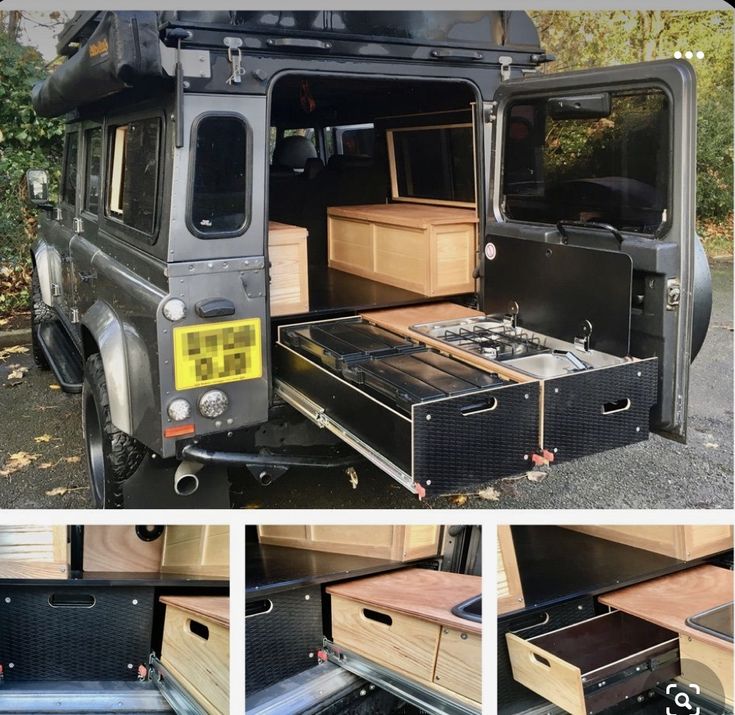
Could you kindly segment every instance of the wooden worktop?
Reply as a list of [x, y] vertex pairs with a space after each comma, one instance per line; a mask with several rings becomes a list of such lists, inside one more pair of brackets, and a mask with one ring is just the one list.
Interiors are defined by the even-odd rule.
[[723, 649], [731, 649], [733, 644], [692, 627], [685, 622], [687, 618], [733, 600], [733, 574], [730, 570], [710, 565], [703, 565], [605, 594], [598, 599], [601, 603], [700, 641], [706, 642]]
[[229, 628], [229, 597], [193, 596], [161, 596], [160, 602], [176, 607], [193, 614], [205, 617]]
[[395, 333], [412, 338], [483, 370], [495, 372], [501, 376], [523, 383], [535, 380], [527, 374], [509, 368], [501, 363], [490, 361], [481, 356], [470, 353], [438, 340], [411, 330], [410, 326], [420, 324], [475, 317], [483, 317], [484, 313], [471, 308], [448, 302], [443, 302], [362, 312], [361, 316], [369, 322]]
[[328, 207], [328, 215], [332, 216], [420, 229], [425, 229], [433, 225], [442, 225], [462, 223], [478, 223], [478, 218], [474, 209], [468, 209], [434, 205], [403, 203], [392, 203], [388, 204], [376, 204]]
[[268, 221], [268, 236], [270, 242], [289, 241], [304, 239], [307, 237], [308, 233], [307, 229], [302, 227], [283, 223], [275, 221]]
[[383, 608], [468, 632], [481, 633], [482, 627], [480, 623], [461, 618], [451, 613], [453, 607], [482, 592], [482, 578], [475, 576], [434, 571], [425, 569], [406, 569], [369, 577], [333, 585], [327, 588], [328, 593], [371, 605], [377, 608]]

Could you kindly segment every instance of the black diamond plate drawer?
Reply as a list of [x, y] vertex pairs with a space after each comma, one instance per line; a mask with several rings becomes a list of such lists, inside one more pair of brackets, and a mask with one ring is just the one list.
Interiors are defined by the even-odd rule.
[[246, 694], [251, 694], [313, 666], [317, 663], [316, 653], [321, 646], [323, 636], [321, 591], [319, 585], [272, 594], [261, 600], [256, 594], [246, 605]]
[[138, 666], [146, 662], [150, 652], [153, 609], [153, 588], [69, 587], [29, 586], [0, 588], [0, 660], [6, 681], [76, 680], [136, 680]]
[[544, 448], [555, 453], [555, 461], [565, 461], [646, 440], [649, 435], [649, 422], [651, 409], [657, 401], [658, 358], [643, 360], [547, 380], [544, 384]]

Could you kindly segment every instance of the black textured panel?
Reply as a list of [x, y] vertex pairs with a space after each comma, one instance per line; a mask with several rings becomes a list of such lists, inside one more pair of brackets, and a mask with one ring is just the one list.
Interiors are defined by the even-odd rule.
[[[544, 448], [555, 451], [557, 461], [565, 461], [646, 440], [649, 433], [650, 412], [657, 399], [657, 382], [658, 358], [651, 358], [646, 360], [587, 372], [582, 372], [546, 381], [544, 389]], [[630, 408], [611, 414], [603, 414], [603, 405], [630, 400]]]
[[589, 596], [556, 605], [548, 609], [514, 615], [499, 619], [498, 626], [497, 666], [498, 670], [497, 711], [500, 715], [510, 715], [525, 711], [543, 703], [544, 699], [514, 680], [508, 653], [505, 635], [509, 632], [517, 632], [522, 638], [531, 638], [595, 616], [593, 599]]
[[[0, 587], [0, 658], [6, 679], [10, 681], [53, 680], [136, 680], [138, 665], [147, 661], [150, 650], [154, 592], [152, 588], [127, 588], [71, 587], [61, 585], [57, 587]], [[93, 607], [62, 605], [55, 607], [49, 603], [68, 604], [69, 600], [85, 604], [94, 599]]]
[[[273, 594], [266, 597], [273, 604], [270, 612], [248, 617], [246, 621], [246, 694], [256, 692], [283, 679], [294, 675], [316, 664], [316, 652], [321, 647], [323, 634], [321, 598], [320, 587], [314, 586]], [[254, 594], [255, 601], [260, 597]]]
[[[414, 478], [422, 484], [432, 496], [475, 488], [484, 482], [518, 473], [528, 469], [530, 462], [523, 457], [533, 453], [538, 445], [539, 383], [512, 385], [464, 396], [414, 406]], [[483, 401], [497, 400], [495, 408], [482, 411]], [[478, 411], [473, 413], [475, 405]]]

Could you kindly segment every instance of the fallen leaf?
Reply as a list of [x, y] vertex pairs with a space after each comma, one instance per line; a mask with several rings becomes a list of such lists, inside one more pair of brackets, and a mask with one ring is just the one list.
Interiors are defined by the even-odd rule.
[[7, 476], [28, 466], [41, 455], [28, 453], [21, 450], [21, 452], [10, 454], [2, 469], [0, 469], [0, 476]]
[[462, 494], [458, 494], [450, 497], [450, 503], [456, 506], [462, 506], [467, 503], [468, 499], [467, 495]]
[[8, 381], [17, 380], [22, 380], [29, 369], [24, 367], [19, 366], [17, 369], [13, 370], [9, 373], [7, 377]]
[[715, 449], [719, 448], [719, 444], [717, 443], [709, 442], [705, 442], [704, 445], [705, 448]]
[[540, 471], [526, 471], [526, 477], [529, 481], [539, 483], [545, 480], [548, 475], [546, 472]]
[[34, 437], [34, 441], [37, 443], [47, 443], [54, 439], [51, 435], [47, 434], [45, 434], [38, 436]]
[[351, 467], [347, 467], [346, 472], [347, 476], [349, 477], [350, 483], [353, 489], [357, 489], [359, 481], [358, 475], [354, 467], [350, 466]]
[[38, 468], [44, 470], [54, 467], [58, 462], [57, 463], [49, 462], [45, 462], [38, 465]]
[[61, 389], [59, 385], [57, 384], [50, 384], [49, 387], [52, 390], [59, 390]]
[[18, 346], [13, 346], [0, 350], [0, 360], [4, 361], [11, 355], [25, 353], [29, 352], [29, 348], [23, 346], [17, 345]]
[[69, 487], [59, 486], [45, 492], [46, 496], [62, 496], [66, 494], [71, 492], [83, 490], [89, 488], [85, 486], [79, 487]]
[[64, 462], [71, 463], [78, 463], [82, 460], [79, 456], [69, 456], [71, 457], [66, 457], [62, 458]]
[[5, 318], [0, 318], [0, 327], [7, 325], [9, 323], [9, 319]]
[[499, 501], [501, 495], [498, 490], [491, 486], [481, 490], [478, 493], [478, 497], [481, 499], [491, 501]]

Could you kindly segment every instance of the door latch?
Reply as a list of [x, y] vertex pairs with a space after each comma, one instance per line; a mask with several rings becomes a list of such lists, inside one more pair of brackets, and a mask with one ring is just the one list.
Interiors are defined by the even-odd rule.
[[667, 295], [666, 310], [673, 311], [679, 308], [681, 293], [681, 287], [679, 279], [675, 278], [667, 280]]
[[574, 344], [577, 349], [586, 352], [590, 352], [590, 339], [592, 331], [592, 326], [591, 322], [587, 320], [583, 320], [578, 327], [578, 334], [574, 339]]
[[508, 81], [511, 77], [511, 65], [513, 61], [513, 58], [509, 56], [500, 56], [498, 60], [500, 64], [501, 81]]

